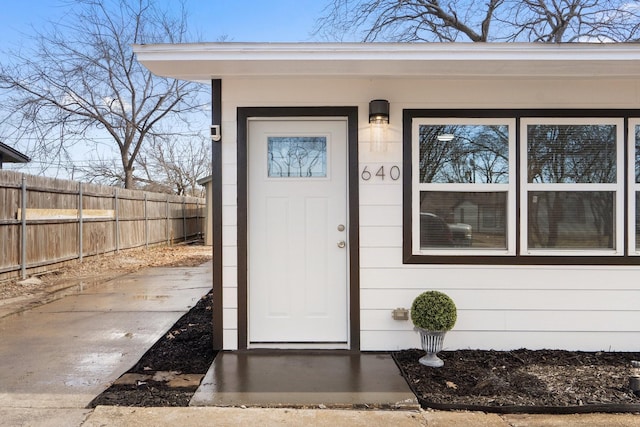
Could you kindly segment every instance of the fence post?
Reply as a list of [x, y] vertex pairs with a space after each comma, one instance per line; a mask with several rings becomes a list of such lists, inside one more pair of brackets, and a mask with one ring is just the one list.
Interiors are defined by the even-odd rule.
[[183, 232], [184, 240], [186, 243], [187, 239], [187, 235], [186, 218], [186, 209], [185, 204], [186, 206], [185, 196], [182, 196], [182, 203], [183, 223]]
[[199, 200], [196, 200], [196, 227], [198, 238], [202, 237], [202, 231], [201, 233], [202, 228], [200, 226], [200, 213]]
[[169, 197], [167, 194], [166, 201], [166, 234], [167, 246], [171, 245], [170, 229], [169, 214], [170, 211], [169, 206]]
[[83, 189], [82, 184], [80, 181], [78, 184], [79, 193], [78, 204], [78, 208], [79, 228], [78, 226], [79, 234], [78, 238], [79, 244], [79, 248], [78, 246], [79, 254], [79, 262], [83, 262]]
[[147, 194], [145, 191], [144, 196], [144, 212], [145, 242], [145, 248], [148, 248], [149, 242], [149, 226], [148, 222], [147, 205]]
[[114, 189], [114, 200], [115, 222], [115, 251], [119, 253], [119, 241], [120, 237], [119, 222], [119, 208], [118, 189], [116, 186]]
[[24, 174], [22, 175], [21, 194], [21, 276], [23, 280], [26, 279], [27, 250], [27, 234], [26, 213], [26, 209], [27, 205], [26, 200], [27, 195], [26, 178]]

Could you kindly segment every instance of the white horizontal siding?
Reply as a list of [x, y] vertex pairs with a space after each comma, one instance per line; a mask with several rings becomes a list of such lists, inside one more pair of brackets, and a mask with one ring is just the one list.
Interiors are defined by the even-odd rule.
[[[590, 350], [640, 350], [640, 268], [604, 266], [510, 266], [406, 265], [402, 264], [402, 180], [395, 182], [371, 180], [364, 183], [360, 178], [363, 166], [386, 165], [398, 165], [402, 171], [402, 109], [407, 108], [640, 108], [640, 82], [630, 79], [496, 79], [486, 78], [479, 80], [465, 78], [430, 80], [412, 78], [398, 79], [252, 79], [226, 79], [223, 83], [223, 241], [225, 258], [223, 300], [225, 306], [224, 345], [226, 349], [237, 349], [236, 306], [230, 301], [237, 297], [236, 245], [238, 236], [231, 229], [236, 227], [237, 170], [236, 163], [236, 107], [345, 105], [359, 107], [359, 157], [360, 224], [361, 348], [365, 350], [388, 350], [416, 347], [420, 341], [409, 323], [391, 319], [391, 310], [397, 307], [409, 307], [414, 297], [423, 290], [435, 288], [450, 293], [460, 309], [458, 323], [445, 340], [445, 348], [560, 348]], [[381, 152], [371, 151], [369, 146], [368, 101], [379, 98], [389, 99], [391, 108], [387, 148]]]
[[[503, 331], [535, 332], [537, 331], [592, 332], [637, 332], [640, 315], [637, 311], [594, 311], [576, 310], [572, 311], [548, 310], [543, 312], [536, 310], [459, 310], [456, 324], [454, 329], [459, 332]], [[380, 310], [367, 309], [361, 311], [361, 321], [362, 329], [372, 331], [395, 331], [414, 330], [411, 321], [400, 321], [392, 319], [391, 310], [384, 309]], [[640, 342], [637, 348], [640, 352]]]
[[[237, 183], [237, 165], [234, 161], [234, 163], [227, 163], [223, 164], [222, 179], [223, 184], [225, 187], [223, 188], [232, 188], [236, 187]], [[235, 206], [236, 202], [234, 199], [231, 204]]]
[[237, 226], [237, 208], [235, 205], [231, 206], [224, 206], [223, 204], [222, 215], [223, 225], [232, 226]]
[[616, 266], [568, 266], [564, 268], [556, 266], [548, 266], [530, 267], [526, 266], [512, 267], [491, 265], [483, 266], [448, 265], [407, 265], [393, 268], [377, 268], [373, 267], [361, 270], [361, 288], [372, 289], [399, 288], [421, 290], [432, 288], [445, 289], [465, 289], [475, 291], [486, 289], [528, 290], [556, 290], [560, 289], [575, 290], [583, 289], [588, 290], [639, 290], [640, 267]]
[[228, 266], [223, 268], [223, 287], [228, 288], [237, 288], [238, 271], [236, 266]]
[[237, 329], [229, 329], [225, 328], [223, 331], [223, 344], [225, 350], [238, 350], [238, 340], [237, 333], [238, 335]]
[[[360, 168], [358, 172], [362, 171], [365, 165], [385, 165], [392, 166], [396, 165], [402, 169], [402, 140], [401, 129], [393, 123], [389, 125], [386, 141], [383, 151], [377, 151], [371, 147], [370, 139], [369, 135], [370, 131], [368, 124], [368, 117], [364, 122], [366, 126], [360, 128], [359, 153]], [[387, 183], [392, 182], [387, 175], [384, 181]], [[378, 184], [379, 180], [376, 179], [370, 182]], [[366, 182], [361, 182], [361, 184], [366, 185]]]
[[[375, 268], [379, 269], [390, 268], [394, 268], [402, 264], [402, 248], [368, 248], [361, 248], [360, 255], [360, 260], [361, 268]], [[396, 280], [400, 279], [399, 275]]]
[[237, 228], [238, 227], [234, 226], [225, 225], [222, 230], [223, 236], [223, 241], [225, 245], [230, 247], [232, 246], [236, 246], [237, 244]]
[[[235, 142], [236, 132], [235, 113], [233, 113], [233, 121], [227, 120], [222, 122], [223, 143], [221, 152], [222, 170], [222, 241], [223, 287], [222, 291], [223, 321], [223, 348], [230, 350], [238, 349], [237, 333], [237, 310], [238, 306], [237, 291], [237, 190], [237, 147]], [[223, 117], [228, 117], [229, 113], [225, 112]]]
[[237, 246], [238, 242], [238, 228], [232, 225], [226, 225], [222, 227], [222, 240], [226, 246]]
[[[640, 299], [640, 290], [524, 290], [484, 289], [480, 291], [469, 289], [449, 289], [445, 291], [455, 302], [459, 310], [536, 310], [541, 311], [566, 310], [614, 311], [621, 310], [638, 310]], [[361, 299], [360, 304], [362, 309], [382, 309], [390, 307], [408, 307], [420, 291], [394, 288], [396, 289], [361, 289]], [[640, 329], [640, 316], [637, 327]]]
[[361, 210], [366, 211], [372, 206], [389, 205], [402, 207], [402, 188], [400, 184], [379, 184], [366, 184], [360, 185], [359, 192]]
[[223, 267], [230, 267], [237, 266], [237, 246], [223, 246], [222, 252], [223, 260]]
[[226, 308], [224, 309], [223, 310], [223, 324], [224, 324], [226, 328], [233, 329], [237, 329], [237, 309], [233, 308]]
[[[237, 154], [236, 141], [236, 122], [225, 121], [221, 124], [222, 132], [221, 159], [223, 165], [237, 165], [236, 158]], [[225, 171], [223, 167], [223, 177], [225, 173]]]
[[368, 227], [360, 227], [360, 248], [374, 248], [383, 246], [402, 249], [402, 227], [396, 226], [375, 227], [370, 226]]
[[370, 206], [362, 207], [360, 211], [360, 226], [402, 226], [402, 207], [397, 205], [377, 205], [375, 206]]
[[237, 286], [231, 287], [223, 287], [223, 308], [228, 309], [238, 309], [237, 292]]
[[235, 184], [231, 185], [224, 184], [222, 188], [222, 200], [223, 206], [236, 206], [237, 202], [237, 187]]
[[[444, 350], [469, 349], [477, 349], [510, 350], [524, 348], [535, 350], [540, 349], [560, 349], [590, 351], [640, 351], [639, 337], [637, 332], [617, 332], [595, 333], [590, 331], [578, 332], [549, 331], [535, 332], [509, 331], [473, 331], [469, 332], [453, 330], [447, 333], [444, 342]], [[420, 347], [420, 339], [418, 333], [414, 331], [361, 331], [361, 350], [366, 351], [390, 351]]]

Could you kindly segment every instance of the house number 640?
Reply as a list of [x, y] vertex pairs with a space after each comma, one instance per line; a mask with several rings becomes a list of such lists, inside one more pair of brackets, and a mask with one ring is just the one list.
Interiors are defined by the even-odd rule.
[[369, 165], [365, 165], [361, 173], [361, 178], [363, 181], [378, 180], [383, 181], [388, 178], [393, 181], [397, 181], [400, 177], [400, 170], [399, 166], [395, 165], [391, 166], [386, 169], [384, 165], [372, 167], [373, 168], [369, 169]]

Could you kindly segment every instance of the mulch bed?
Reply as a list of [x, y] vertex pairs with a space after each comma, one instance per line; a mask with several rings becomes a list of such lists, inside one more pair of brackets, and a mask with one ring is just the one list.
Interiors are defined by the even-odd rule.
[[[457, 409], [504, 413], [640, 412], [640, 398], [629, 389], [629, 376], [635, 373], [631, 365], [631, 360], [640, 360], [640, 353], [594, 352], [576, 352], [556, 350], [532, 350], [498, 351], [473, 350], [443, 351], [438, 356], [446, 362], [442, 368], [432, 368], [421, 365], [417, 360], [425, 353], [417, 348], [393, 353], [394, 360], [423, 408], [453, 410]], [[215, 356], [212, 341], [212, 292], [205, 296], [166, 333], [128, 372], [90, 403], [89, 407], [100, 405], [139, 406], [187, 406]]]
[[640, 353], [608, 352], [582, 352], [555, 350], [531, 350], [499, 351], [473, 350], [443, 351], [437, 355], [446, 363], [442, 368], [433, 368], [421, 365], [418, 360], [425, 354], [422, 350], [412, 349], [394, 353], [393, 357], [409, 385], [423, 408], [475, 410], [503, 413], [573, 413], [596, 412], [640, 412], [640, 398], [629, 389], [629, 376], [635, 373], [631, 361], [640, 359]]

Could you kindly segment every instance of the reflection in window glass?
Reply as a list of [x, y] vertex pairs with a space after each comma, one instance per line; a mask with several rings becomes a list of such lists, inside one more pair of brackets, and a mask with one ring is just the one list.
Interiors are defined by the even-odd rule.
[[527, 125], [527, 145], [528, 183], [616, 183], [616, 125]]
[[571, 192], [549, 191], [534, 191], [528, 193], [528, 245], [530, 249], [537, 248], [566, 249], [615, 249], [615, 239], [614, 220], [615, 216], [614, 199], [614, 192], [603, 191]]
[[508, 183], [508, 136], [508, 125], [419, 125], [419, 167], [421, 183]]
[[506, 233], [507, 192], [464, 192], [420, 191], [420, 245], [421, 249], [452, 247], [458, 248], [463, 247], [478, 248], [503, 249], [507, 248]]
[[326, 137], [307, 137], [296, 136], [292, 137], [268, 137], [268, 177], [327, 177], [327, 142]]

